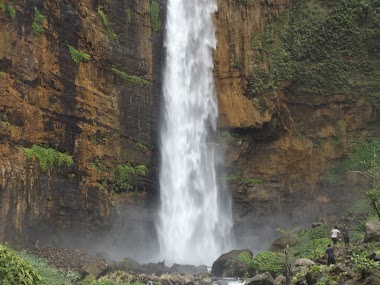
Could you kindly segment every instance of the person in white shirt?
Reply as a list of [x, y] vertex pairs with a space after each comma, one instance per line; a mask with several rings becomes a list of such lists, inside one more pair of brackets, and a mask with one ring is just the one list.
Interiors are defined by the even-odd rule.
[[338, 234], [340, 234], [340, 232], [337, 228], [337, 226], [335, 226], [333, 227], [335, 228], [330, 231], [331, 237], [332, 240], [334, 245], [338, 244], [337, 243], [338, 238]]

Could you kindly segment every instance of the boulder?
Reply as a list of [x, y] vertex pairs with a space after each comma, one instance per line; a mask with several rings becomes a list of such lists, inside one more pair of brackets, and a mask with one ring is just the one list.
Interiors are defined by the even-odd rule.
[[274, 279], [275, 285], [285, 285], [286, 283], [286, 277], [282, 275], [279, 275]]
[[194, 284], [194, 279], [192, 276], [188, 275], [182, 275], [178, 273], [174, 273], [172, 274], [162, 274], [159, 278], [159, 280], [160, 284], [165, 285], [177, 285]]
[[213, 283], [213, 275], [211, 272], [203, 271], [202, 272], [198, 272], [194, 274], [194, 284], [203, 285], [209, 285]]
[[299, 272], [307, 273], [309, 266], [314, 265], [315, 265], [315, 262], [310, 259], [306, 258], [300, 258], [296, 259], [292, 267], [291, 266], [291, 271], [293, 274]]
[[157, 275], [158, 276], [163, 275], [161, 274], [167, 273], [169, 272], [169, 268], [165, 266], [163, 262], [160, 262], [156, 263], [149, 263], [143, 266], [143, 269], [149, 274], [153, 274], [153, 273]]
[[[183, 265], [174, 263], [170, 269], [170, 272], [176, 272], [186, 274], [193, 274], [197, 272], [197, 267], [193, 265]], [[207, 267], [206, 265], [206, 269], [207, 271]]]
[[98, 260], [98, 261], [93, 262], [86, 265], [81, 268], [81, 274], [83, 278], [88, 275], [92, 275], [96, 278], [98, 278], [104, 274], [106, 272], [107, 268], [107, 264], [102, 260]]
[[265, 273], [255, 275], [253, 278], [250, 278], [246, 280], [245, 285], [275, 285], [275, 282], [272, 276], [269, 272], [265, 272]]
[[380, 240], [380, 221], [370, 221], [366, 223], [366, 227], [365, 236], [364, 242], [379, 242]]
[[208, 270], [207, 265], [200, 265], [196, 267], [196, 273], [201, 272], [208, 272]]
[[295, 260], [294, 265], [295, 266], [308, 266], [315, 265], [315, 262], [312, 260], [308, 258], [299, 258]]
[[114, 271], [119, 270], [127, 272], [133, 272], [138, 274], [145, 273], [146, 273], [146, 271], [141, 264], [136, 261], [136, 260], [129, 258], [124, 258], [124, 259], [115, 265], [113, 265], [110, 271]]
[[223, 254], [214, 262], [212, 266], [211, 273], [219, 277], [243, 277], [245, 273], [249, 270], [249, 264], [244, 259], [238, 258], [243, 256], [250, 260], [253, 256], [252, 250], [247, 249], [242, 250], [233, 250], [227, 253]]
[[280, 237], [275, 240], [270, 247], [270, 251], [277, 251], [283, 249], [285, 249], [287, 244], [289, 244], [290, 247], [295, 245], [297, 241], [297, 237], [294, 235], [290, 235], [289, 237], [283, 236]]

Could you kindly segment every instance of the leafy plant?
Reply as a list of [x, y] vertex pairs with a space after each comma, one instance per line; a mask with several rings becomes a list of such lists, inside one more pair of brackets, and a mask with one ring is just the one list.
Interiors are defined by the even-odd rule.
[[137, 76], [131, 75], [126, 74], [126, 73], [115, 68], [111, 68], [112, 72], [124, 80], [129, 81], [137, 85], [147, 86], [151, 85], [151, 82], [148, 81]]
[[70, 45], [68, 45], [70, 54], [72, 59], [75, 63], [84, 62], [86, 62], [90, 60], [91, 58], [92, 57], [88, 54], [82, 51], [80, 51], [76, 49]]
[[41, 14], [37, 8], [38, 7], [34, 7], [34, 16], [32, 24], [32, 29], [34, 34], [38, 35], [42, 35], [44, 31], [43, 24], [43, 23], [46, 18], [47, 17], [42, 14]]
[[117, 166], [116, 177], [115, 176], [114, 187], [119, 191], [128, 191], [132, 189], [133, 187], [131, 183], [137, 175], [138, 176], [146, 176], [146, 175], [148, 171], [147, 167], [144, 165], [138, 165], [134, 167], [129, 163], [125, 163], [127, 164]]
[[278, 254], [272, 252], [266, 251], [262, 251], [257, 254], [252, 260], [252, 268], [259, 271], [260, 272], [265, 272], [267, 271], [276, 276], [284, 273], [284, 270], [283, 261]]
[[27, 285], [36, 285], [41, 284], [42, 278], [35, 268], [26, 261], [19, 257], [11, 250], [5, 246], [0, 245], [0, 276], [1, 284], [12, 285], [18, 285], [22, 284]]
[[290, 240], [291, 236], [295, 234], [300, 228], [300, 226], [294, 226], [287, 229], [281, 229], [277, 228], [278, 231], [283, 234], [286, 238], [286, 245], [284, 259], [283, 263], [284, 267], [284, 271], [286, 280], [286, 285], [289, 285], [290, 283], [290, 274], [291, 276], [290, 268], [291, 270], [290, 261], [290, 247], [289, 249]]
[[299, 256], [303, 257], [316, 258], [323, 257], [325, 251], [327, 246], [331, 242], [326, 236], [326, 230], [324, 226], [318, 227], [313, 229], [302, 231], [298, 234], [298, 238], [297, 243], [294, 248], [292, 248], [291, 252], [294, 257], [299, 257]]
[[1, 0], [0, 3], [0, 10], [3, 12], [6, 10], [4, 2]]
[[247, 265], [250, 265], [252, 261], [252, 259], [249, 253], [245, 252], [241, 252], [241, 254], [240, 252], [237, 258], [238, 261], [243, 263]]
[[110, 25], [110, 23], [101, 6], [100, 7], [99, 5], [97, 10], [100, 17], [106, 29], [106, 32], [110, 39], [113, 40], [117, 40], [118, 36], [117, 35], [113, 30]]
[[151, 16], [151, 25], [154, 32], [158, 31], [160, 27], [160, 19], [159, 17], [160, 7], [157, 1], [152, 0], [151, 3], [150, 18]]
[[41, 169], [46, 172], [46, 171], [51, 169], [56, 162], [59, 168], [64, 164], [70, 167], [74, 162], [72, 156], [66, 153], [59, 152], [58, 150], [46, 146], [34, 144], [31, 148], [22, 148], [23, 152], [28, 159], [36, 158], [39, 162]]
[[363, 253], [359, 254], [353, 253], [353, 255], [351, 259], [355, 262], [356, 266], [353, 268], [359, 273], [360, 273], [362, 279], [365, 279], [366, 275], [369, 271], [377, 269], [379, 265], [378, 263], [374, 261], [369, 259], [366, 257], [366, 253]]
[[8, 13], [11, 19], [14, 20], [15, 20], [16, 15], [16, 11], [13, 6], [9, 5], [7, 7]]

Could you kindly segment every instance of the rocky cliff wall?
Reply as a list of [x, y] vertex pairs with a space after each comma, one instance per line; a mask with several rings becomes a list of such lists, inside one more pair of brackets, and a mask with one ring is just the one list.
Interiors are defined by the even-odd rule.
[[[153, 4], [165, 6], [157, 1], [86, 1], [0, 1], [0, 150], [0, 240], [27, 236], [36, 240], [48, 236], [76, 232], [84, 234], [91, 230], [109, 230], [115, 217], [119, 203], [129, 203], [143, 205], [148, 201], [146, 197], [155, 195], [156, 135], [159, 108], [162, 49], [162, 35], [160, 26], [163, 10], [151, 8]], [[127, 189], [132, 190], [129, 194], [116, 194]], [[66, 157], [71, 163], [66, 163], [59, 157]], [[122, 184], [127, 176], [130, 183]]]
[[[376, 102], [380, 87], [375, 78], [380, 74], [378, 53], [379, 47], [378, 17], [379, 5], [372, 0], [368, 6], [360, 1], [332, 1], [325, 3], [310, 0], [300, 1], [237, 1], [219, 1], [219, 11], [216, 16], [218, 47], [215, 53], [216, 77], [220, 111], [220, 135], [226, 143], [228, 178], [233, 191], [236, 227], [247, 233], [247, 227], [264, 224], [273, 228], [312, 219], [318, 219], [344, 208], [359, 196], [354, 189], [358, 186], [358, 178], [348, 174], [331, 183], [327, 181], [331, 171], [331, 166], [338, 164], [348, 157], [354, 144], [376, 136], [378, 115]], [[261, 231], [255, 228], [251, 235]]]
[[[0, 240], [30, 236], [35, 240], [54, 235], [59, 239], [63, 234], [101, 231], [125, 237], [114, 242], [134, 247], [133, 240], [146, 245], [146, 236], [154, 236], [153, 215], [157, 199], [157, 133], [159, 120], [165, 1], [89, 1], [17, 1], [0, 1], [0, 206]], [[330, 1], [326, 4], [316, 0], [295, 1], [287, 0], [218, 0], [219, 11], [215, 15], [218, 43], [215, 53], [215, 78], [219, 104], [219, 131], [216, 137], [226, 145], [227, 178], [232, 191], [237, 232], [263, 222], [274, 228], [275, 221], [289, 223], [307, 218], [316, 219], [335, 209], [332, 204], [340, 206], [354, 198], [353, 186], [359, 180], [350, 175], [348, 183], [327, 184], [326, 179], [332, 165], [342, 160], [350, 153], [353, 138], [369, 138], [369, 124], [376, 130], [379, 59], [378, 5], [374, 1], [364, 8], [359, 1]]]

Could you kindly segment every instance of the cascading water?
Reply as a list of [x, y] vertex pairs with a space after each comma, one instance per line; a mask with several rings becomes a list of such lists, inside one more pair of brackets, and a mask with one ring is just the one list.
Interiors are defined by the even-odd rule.
[[232, 226], [231, 202], [223, 187], [217, 185], [216, 164], [217, 154], [214, 144], [209, 141], [209, 129], [216, 130], [217, 105], [214, 87], [212, 50], [216, 48], [215, 28], [212, 19], [212, 14], [218, 9], [215, 0], [168, 0], [165, 47], [166, 51], [166, 64], [164, 74], [163, 92], [164, 96], [164, 114], [161, 132], [161, 159], [160, 180], [161, 206], [159, 214], [158, 231], [161, 256], [170, 262], [198, 264], [211, 264], [226, 248]]

